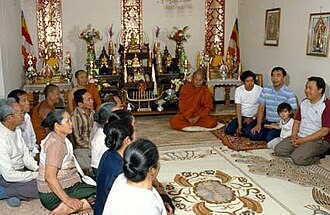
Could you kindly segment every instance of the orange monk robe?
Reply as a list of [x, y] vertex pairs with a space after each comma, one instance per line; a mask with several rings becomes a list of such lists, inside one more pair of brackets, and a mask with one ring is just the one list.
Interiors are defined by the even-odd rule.
[[200, 118], [197, 123], [193, 125], [194, 126], [199, 126], [207, 128], [214, 128], [217, 124], [217, 120], [213, 117], [210, 116], [210, 112], [212, 111], [213, 107], [213, 99], [211, 94], [209, 90], [206, 86], [196, 87], [191, 83], [187, 83], [180, 89], [179, 102], [179, 112], [175, 116], [170, 119], [170, 124], [173, 129], [181, 130], [184, 127], [193, 126], [189, 122], [188, 119], [200, 116]]
[[92, 98], [94, 102], [94, 110], [97, 111], [99, 106], [102, 104], [98, 89], [96, 88], [95, 84], [91, 83], [89, 83], [85, 86], [84, 86], [86, 90], [90, 93]]
[[42, 125], [41, 127], [41, 123], [46, 116], [41, 116], [39, 113], [39, 109], [42, 102], [39, 102], [33, 109], [33, 113], [31, 119], [31, 123], [32, 121], [33, 128], [35, 132], [37, 141], [37, 144], [40, 144], [41, 140], [42, 140], [47, 136], [48, 132]]

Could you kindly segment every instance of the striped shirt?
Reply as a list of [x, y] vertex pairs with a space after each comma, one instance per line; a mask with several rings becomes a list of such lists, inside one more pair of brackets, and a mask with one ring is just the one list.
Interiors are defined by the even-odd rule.
[[270, 122], [279, 122], [280, 118], [277, 112], [277, 108], [279, 104], [285, 102], [291, 105], [292, 109], [295, 110], [298, 108], [297, 105], [297, 100], [295, 95], [293, 91], [289, 89], [286, 85], [283, 85], [281, 89], [277, 90], [272, 86], [270, 86], [264, 87], [260, 95], [258, 102], [260, 104], [265, 105], [266, 113], [265, 119]]
[[93, 110], [88, 114], [81, 109], [80, 107], [76, 107], [72, 113], [71, 115], [71, 119], [73, 124], [73, 132], [74, 148], [91, 148], [90, 140], [90, 136], [93, 125], [94, 117], [94, 112]]

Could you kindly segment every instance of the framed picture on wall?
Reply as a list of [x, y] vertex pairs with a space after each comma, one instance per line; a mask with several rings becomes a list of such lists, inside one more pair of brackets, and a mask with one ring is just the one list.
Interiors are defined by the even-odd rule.
[[309, 26], [308, 31], [307, 47], [306, 54], [308, 55], [321, 56], [326, 57], [328, 54], [329, 37], [330, 17], [330, 12], [326, 13], [318, 13], [310, 14]]
[[275, 9], [270, 9], [266, 10], [265, 21], [265, 34], [264, 45], [274, 46], [278, 46], [279, 42], [280, 26], [280, 8], [273, 8]]

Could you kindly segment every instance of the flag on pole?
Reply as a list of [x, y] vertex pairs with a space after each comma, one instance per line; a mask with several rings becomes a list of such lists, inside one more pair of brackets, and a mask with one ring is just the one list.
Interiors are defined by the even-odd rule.
[[26, 69], [27, 68], [28, 56], [30, 54], [34, 57], [35, 57], [35, 53], [31, 37], [28, 30], [24, 15], [23, 11], [21, 11], [21, 25], [22, 43], [22, 55], [23, 65]]
[[234, 78], [236, 75], [236, 78], [238, 78], [240, 74], [240, 65], [241, 61], [240, 56], [239, 39], [238, 24], [238, 19], [236, 19], [232, 32], [229, 43], [227, 51], [226, 59], [226, 63], [230, 71], [229, 79], [230, 78]]

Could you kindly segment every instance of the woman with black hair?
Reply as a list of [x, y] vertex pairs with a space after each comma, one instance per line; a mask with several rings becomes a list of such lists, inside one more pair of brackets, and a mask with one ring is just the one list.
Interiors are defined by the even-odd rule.
[[52, 210], [51, 214], [70, 214], [74, 212], [91, 209], [91, 205], [95, 199], [96, 187], [82, 183], [75, 164], [72, 143], [65, 137], [72, 133], [72, 123], [69, 113], [64, 110], [54, 110], [47, 115], [46, 119], [42, 122], [42, 126], [49, 129], [50, 132], [46, 138], [41, 141], [41, 145], [39, 169], [39, 175], [37, 179], [40, 201], [48, 210]]
[[166, 215], [167, 213], [163, 202], [159, 194], [153, 186], [152, 184], [158, 173], [160, 167], [158, 150], [155, 144], [148, 140], [143, 139], [139, 139], [128, 146], [124, 153], [124, 159], [123, 174], [119, 175], [114, 183], [106, 202], [103, 213], [105, 215], [109, 214], [114, 215], [130, 214], [139, 215]]
[[107, 123], [104, 127], [104, 133], [106, 136], [105, 140], [105, 144], [109, 149], [105, 152], [104, 152], [101, 159], [99, 163], [97, 174], [97, 192], [94, 213], [96, 215], [102, 214], [103, 209], [108, 195], [113, 184], [117, 177], [122, 173], [123, 169], [123, 157], [124, 151], [134, 138], [134, 130], [133, 126], [134, 120], [130, 113], [122, 110], [118, 110], [111, 113]]

